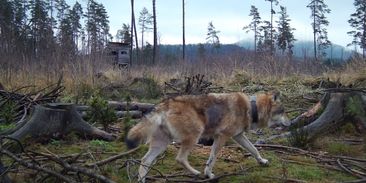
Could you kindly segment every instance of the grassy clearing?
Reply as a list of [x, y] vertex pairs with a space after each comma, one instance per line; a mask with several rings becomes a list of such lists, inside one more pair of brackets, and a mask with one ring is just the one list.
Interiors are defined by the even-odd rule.
[[[304, 180], [310, 182], [340, 182], [355, 179], [346, 174], [322, 168], [316, 166], [316, 160], [309, 157], [298, 155], [287, 155], [273, 151], [265, 150], [261, 149], [261, 154], [270, 160], [271, 164], [267, 167], [258, 166], [254, 158], [242, 155], [246, 152], [237, 148], [224, 148], [220, 153], [216, 164], [213, 171], [217, 176], [246, 169], [245, 173], [241, 175], [224, 178], [219, 182], [231, 182], [235, 183], [246, 182], [260, 183], [263, 182], [283, 182], [280, 178], [284, 178]], [[87, 162], [92, 162], [104, 159], [110, 156], [127, 150], [123, 142], [106, 142], [98, 140], [88, 141], [79, 141], [72, 143], [64, 141], [57, 141], [47, 144], [33, 144], [30, 148], [33, 150], [50, 152], [61, 155], [78, 153], [82, 152], [90, 154]], [[123, 183], [129, 181], [125, 161], [132, 158], [137, 159], [141, 158], [147, 150], [147, 146], [143, 144], [143, 147], [136, 152], [122, 159], [113, 162], [104, 166], [99, 167], [99, 172], [117, 182]], [[169, 175], [187, 173], [175, 160], [178, 148], [178, 146], [170, 145], [165, 153], [158, 158], [158, 160], [149, 174], [151, 176], [160, 174]], [[210, 149], [209, 147], [199, 147], [197, 146], [190, 155], [189, 160], [194, 167], [203, 172], [204, 166], [207, 160]], [[295, 160], [301, 162], [314, 164], [314, 166], [301, 165], [292, 163], [285, 162], [284, 159]], [[130, 171], [136, 173], [139, 165], [129, 165]]]
[[[16, 69], [10, 68], [6, 70], [0, 69], [0, 81], [7, 89], [12, 90], [27, 85], [36, 85], [39, 89], [56, 82], [62, 74], [66, 89], [61, 99], [63, 102], [86, 103], [96, 91], [107, 99], [122, 100], [131, 95], [133, 101], [158, 103], [161, 99], [161, 92], [164, 82], [174, 78], [180, 78], [200, 73], [217, 85], [222, 86], [229, 91], [244, 91], [250, 94], [265, 90], [280, 90], [286, 109], [300, 109], [289, 113], [290, 118], [296, 116], [313, 104], [307, 98], [318, 99], [317, 91], [321, 82], [326, 81], [337, 82], [345, 86], [366, 87], [366, 62], [356, 61], [336, 70], [332, 70], [311, 62], [294, 63], [286, 61], [275, 61], [267, 58], [256, 62], [243, 60], [234, 56], [223, 61], [217, 60], [196, 64], [178, 64], [132, 67], [129, 71], [121, 70], [115, 70], [110, 66], [104, 64], [87, 62], [62, 65], [54, 68], [32, 66], [22, 66]], [[288, 155], [275, 151], [261, 150], [261, 153], [272, 162], [269, 167], [259, 167], [252, 157], [244, 156], [245, 151], [234, 148], [224, 148], [220, 154], [214, 169], [216, 175], [239, 171], [243, 169], [249, 168], [243, 175], [224, 178], [219, 182], [285, 182], [280, 178], [290, 178], [304, 180], [310, 182], [340, 182], [355, 179], [346, 174], [315, 166], [294, 164], [283, 160], [289, 159], [307, 163], [316, 164], [316, 160], [307, 156], [293, 155]], [[84, 153], [89, 154], [83, 159], [88, 163], [100, 160], [127, 150], [122, 140], [108, 142], [97, 140], [85, 141], [72, 134], [61, 140], [52, 139], [46, 144], [31, 142], [26, 143], [26, 149], [43, 152], [50, 152], [61, 155]], [[314, 151], [332, 154], [366, 158], [366, 146], [345, 144], [341, 141], [336, 141], [339, 137], [350, 138], [361, 138], [354, 135], [354, 129], [347, 125], [337, 133], [321, 139], [314, 143], [309, 148]], [[140, 150], [126, 157], [99, 168], [98, 172], [117, 182], [129, 182], [125, 161], [129, 159], [140, 159], [148, 149], [145, 144]], [[171, 145], [153, 168], [164, 174], [184, 173], [185, 171], [175, 160], [177, 147]], [[203, 171], [210, 149], [206, 147], [196, 147], [189, 158], [192, 165], [199, 170]], [[16, 177], [15, 182], [27, 182], [30, 175], [27, 171], [20, 173], [11, 173], [12, 177]], [[146, 78], [148, 82], [134, 82], [136, 78]], [[138, 165], [130, 165], [131, 172], [136, 172]], [[13, 126], [0, 124], [0, 130], [6, 129]], [[275, 142], [279, 144], [288, 145], [286, 140]], [[274, 133], [266, 129], [264, 137]], [[149, 175], [158, 175], [157, 171], [152, 170]], [[258, 137], [251, 135], [254, 142]], [[117, 125], [124, 129], [120, 121]], [[122, 133], [117, 134], [123, 138]]]

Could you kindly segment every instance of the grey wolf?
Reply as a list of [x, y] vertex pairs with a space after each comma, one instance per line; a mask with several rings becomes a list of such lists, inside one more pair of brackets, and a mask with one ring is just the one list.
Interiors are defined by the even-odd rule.
[[133, 148], [144, 142], [149, 143], [149, 150], [142, 159], [139, 169], [139, 182], [145, 182], [145, 178], [149, 168], [159, 154], [166, 150], [168, 143], [177, 142], [181, 144], [176, 160], [188, 170], [195, 175], [199, 175], [201, 173], [192, 167], [187, 160], [188, 155], [200, 138], [213, 138], [214, 142], [212, 146], [210, 155], [204, 170], [204, 174], [210, 178], [214, 177], [212, 169], [216, 160], [216, 156], [227, 140], [231, 138], [241, 146], [249, 151], [259, 164], [267, 165], [269, 162], [261, 156], [255, 147], [243, 133], [254, 126], [262, 128], [270, 125], [270, 123], [287, 120], [283, 107], [280, 102], [278, 92], [270, 92], [255, 95], [252, 99], [241, 91], [236, 93], [216, 94], [194, 95], [180, 96], [165, 100], [156, 106], [155, 110], [147, 116], [130, 130], [127, 136], [126, 143], [129, 148]]

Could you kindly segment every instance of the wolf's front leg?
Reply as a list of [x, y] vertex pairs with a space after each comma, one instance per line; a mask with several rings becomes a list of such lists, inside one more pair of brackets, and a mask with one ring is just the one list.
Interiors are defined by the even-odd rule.
[[266, 159], [262, 158], [258, 151], [255, 147], [247, 138], [244, 134], [240, 134], [232, 138], [240, 145], [248, 150], [257, 161], [259, 164], [264, 165], [268, 165], [269, 163], [270, 162]]

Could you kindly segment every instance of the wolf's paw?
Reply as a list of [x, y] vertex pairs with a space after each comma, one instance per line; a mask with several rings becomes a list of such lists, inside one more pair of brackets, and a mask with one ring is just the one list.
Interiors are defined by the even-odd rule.
[[214, 178], [216, 176], [211, 172], [205, 172], [205, 176], [209, 178], [210, 179]]
[[261, 158], [263, 159], [259, 159], [258, 162], [260, 165], [264, 166], [268, 166], [269, 165], [269, 161], [267, 159]]
[[211, 169], [207, 166], [206, 167], [204, 171], [205, 176], [211, 179], [215, 177], [215, 175], [213, 174]]
[[193, 170], [190, 172], [196, 176], [198, 176], [202, 173], [201, 172], [197, 170]]

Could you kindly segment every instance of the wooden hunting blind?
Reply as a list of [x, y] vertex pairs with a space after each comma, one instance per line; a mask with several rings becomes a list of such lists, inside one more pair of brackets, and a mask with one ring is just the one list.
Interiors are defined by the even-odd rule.
[[130, 45], [129, 43], [113, 42], [108, 42], [107, 49], [108, 56], [113, 60], [113, 63], [114, 65], [119, 67], [120, 68], [124, 68], [129, 66], [130, 58]]

